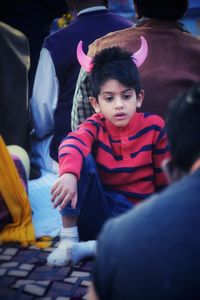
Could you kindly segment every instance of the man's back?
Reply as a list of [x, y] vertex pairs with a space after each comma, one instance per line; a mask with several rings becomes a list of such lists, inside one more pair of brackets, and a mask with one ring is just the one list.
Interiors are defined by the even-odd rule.
[[[146, 60], [140, 69], [142, 83], [142, 87], [145, 92], [145, 96], [141, 111], [145, 111], [159, 114], [164, 117], [167, 108], [170, 101], [180, 93], [187, 89], [196, 82], [200, 81], [200, 40], [196, 37], [184, 30], [178, 22], [172, 22], [149, 19], [143, 19], [142, 21], [138, 22], [136, 26], [132, 28], [110, 34], [98, 40], [90, 46], [88, 55], [92, 57], [95, 53], [103, 48], [117, 45], [133, 53], [140, 48], [140, 36], [144, 36], [148, 44], [148, 55]], [[71, 113], [74, 114], [80, 114], [81, 107], [86, 99], [81, 100], [78, 94], [80, 88], [84, 89], [84, 83], [81, 87], [80, 81], [77, 86], [74, 101], [78, 98], [80, 101], [78, 110]], [[78, 122], [80, 122], [80, 116], [78, 116]]]
[[189, 33], [181, 29], [176, 22], [172, 22], [155, 20], [147, 20], [140, 26], [115, 33], [109, 36], [109, 38], [103, 37], [100, 41], [93, 44], [90, 49], [89, 55], [94, 53], [110, 45], [118, 45], [133, 53], [140, 47], [140, 36], [144, 36], [148, 44], [148, 55], [146, 60], [140, 69], [140, 71], [142, 82], [142, 86], [145, 92], [145, 99], [141, 110], [163, 115], [166, 111], [170, 100], [200, 80], [200, 40]]
[[[126, 214], [111, 221], [105, 226], [100, 236], [96, 261], [94, 268], [94, 284], [97, 292], [101, 299], [113, 299], [117, 300], [124, 299], [153, 299], [174, 300], [180, 299], [184, 300], [200, 298], [200, 287], [199, 270], [200, 266], [199, 253], [200, 249], [199, 234], [200, 218], [199, 220], [200, 198], [199, 189], [200, 169], [167, 189], [158, 196], [147, 201]], [[113, 249], [116, 250], [113, 256]]]

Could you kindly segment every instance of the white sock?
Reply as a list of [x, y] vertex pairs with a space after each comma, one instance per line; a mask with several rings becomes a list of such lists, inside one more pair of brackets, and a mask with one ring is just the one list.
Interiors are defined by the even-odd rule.
[[61, 231], [60, 238], [60, 242], [57, 248], [47, 257], [47, 261], [50, 265], [61, 266], [68, 264], [71, 259], [71, 249], [73, 244], [77, 244], [79, 239], [77, 226], [73, 226], [75, 227], [66, 228], [62, 228]]
[[77, 264], [80, 260], [85, 259], [83, 258], [94, 257], [96, 254], [96, 244], [97, 244], [95, 240], [91, 240], [91, 241], [75, 243], [74, 242], [71, 248], [71, 262], [73, 265]]

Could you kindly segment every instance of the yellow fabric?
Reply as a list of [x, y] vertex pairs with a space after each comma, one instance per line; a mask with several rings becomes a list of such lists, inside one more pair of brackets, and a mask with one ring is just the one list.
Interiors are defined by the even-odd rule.
[[[32, 222], [32, 214], [28, 196], [24, 188], [14, 163], [1, 136], [0, 137], [0, 191], [7, 206], [10, 212], [12, 217], [13, 223], [8, 224], [4, 227], [0, 233], [0, 242], [19, 242], [22, 246], [27, 246], [31, 244], [37, 244], [35, 237], [34, 228]], [[43, 248], [49, 246], [50, 240], [45, 239], [43, 242], [41, 240], [38, 244], [38, 247]]]

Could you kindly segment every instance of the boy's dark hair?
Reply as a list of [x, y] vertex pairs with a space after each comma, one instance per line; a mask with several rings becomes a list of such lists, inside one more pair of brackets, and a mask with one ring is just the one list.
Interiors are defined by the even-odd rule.
[[169, 141], [171, 148], [172, 155], [174, 159], [176, 165], [183, 171], [188, 172], [196, 159], [200, 157], [200, 83], [196, 83], [191, 89], [177, 97], [171, 104], [168, 111], [166, 118], [166, 124]]
[[117, 80], [126, 87], [130, 87], [134, 89], [137, 96], [141, 89], [140, 76], [137, 67], [133, 61], [132, 54], [128, 52], [123, 50], [119, 47], [113, 47], [109, 48], [106, 48], [102, 50], [95, 55], [93, 59], [93, 66], [92, 70], [90, 74], [90, 79], [93, 95], [97, 100], [100, 93], [101, 86], [107, 81], [113, 79]]
[[134, 2], [137, 8], [139, 16], [139, 18], [143, 16], [150, 18], [160, 19], [165, 20], [177, 20], [181, 19], [184, 15], [188, 7], [188, 0], [159, 0], [161, 1], [155, 0], [134, 0]]

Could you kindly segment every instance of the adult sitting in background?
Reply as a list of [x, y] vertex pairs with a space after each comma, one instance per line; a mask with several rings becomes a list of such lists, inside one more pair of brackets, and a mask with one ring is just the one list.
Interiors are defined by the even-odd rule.
[[30, 63], [29, 47], [27, 38], [23, 33], [12, 27], [0, 21], [0, 54], [1, 52], [0, 59], [0, 133], [7, 145], [14, 144], [20, 146], [28, 151], [29, 146], [28, 131], [28, 74]]
[[173, 158], [175, 166], [183, 172], [184, 176], [153, 198], [138, 206], [129, 212], [106, 223], [99, 237], [93, 279], [94, 284], [91, 290], [90, 300], [105, 299], [115, 300], [130, 299], [140, 300], [147, 299], [177, 300], [200, 299], [200, 280], [199, 276], [200, 264], [200, 220], [199, 216], [200, 204], [200, 195], [199, 191], [200, 181], [200, 95], [200, 82], [177, 98], [172, 104], [168, 112], [166, 125]]
[[22, 0], [18, 1], [12, 0], [0, 0], [0, 20], [19, 30], [25, 34], [27, 38], [29, 43], [30, 53], [30, 59], [31, 63], [28, 75], [29, 79], [29, 95], [33, 94], [32, 93], [32, 87], [40, 52], [44, 39], [49, 33], [51, 23], [55, 17], [58, 17], [66, 11], [66, 5], [65, 0]]
[[53, 172], [58, 172], [58, 148], [62, 139], [71, 131], [71, 113], [73, 96], [80, 67], [76, 57], [76, 49], [79, 41], [84, 40], [85, 51], [89, 44], [97, 38], [101, 37], [109, 32], [131, 27], [132, 23], [124, 18], [115, 14], [110, 13], [106, 8], [107, 0], [67, 0], [68, 7], [74, 10], [78, 13], [77, 17], [65, 28], [49, 36], [45, 41], [42, 50], [36, 74], [31, 102], [31, 108], [34, 133], [32, 148], [33, 157], [32, 161], [41, 168]]
[[[184, 15], [188, 6], [188, 0], [165, 0], [161, 1], [153, 0], [133, 0], [138, 20], [134, 27], [108, 35], [98, 40], [89, 47], [89, 56], [93, 57], [98, 50], [112, 46], [119, 46], [133, 53], [139, 48], [140, 40], [140, 36], [144, 36], [148, 43], [149, 47], [149, 52], [147, 60], [141, 69], [141, 73], [142, 85], [145, 91], [145, 103], [141, 110], [159, 114], [163, 117], [170, 100], [180, 93], [187, 89], [200, 79], [200, 40], [187, 31], [179, 21]], [[91, 95], [91, 89], [88, 78], [85, 72], [81, 69], [77, 84], [73, 101], [72, 116], [72, 130], [76, 130], [77, 126], [93, 113], [88, 100]]]
[[[18, 30], [0, 21], [0, 114], [0, 242], [21, 242], [22, 244], [31, 243], [35, 241], [38, 226], [34, 227], [36, 223], [32, 224], [32, 211], [30, 207], [31, 197], [29, 192], [29, 198], [25, 191], [30, 192], [31, 180], [28, 184], [29, 174], [29, 159], [27, 151], [29, 149], [28, 126], [28, 73], [30, 60], [28, 42], [26, 36]], [[39, 237], [43, 237], [45, 229]], [[37, 214], [33, 214], [33, 219], [37, 216]], [[8, 152], [8, 149], [11, 154], [11, 158]], [[45, 207], [46, 212], [49, 207]], [[36, 201], [39, 200], [35, 195]], [[42, 194], [42, 200], [45, 201]], [[40, 205], [40, 212], [42, 210]]]

